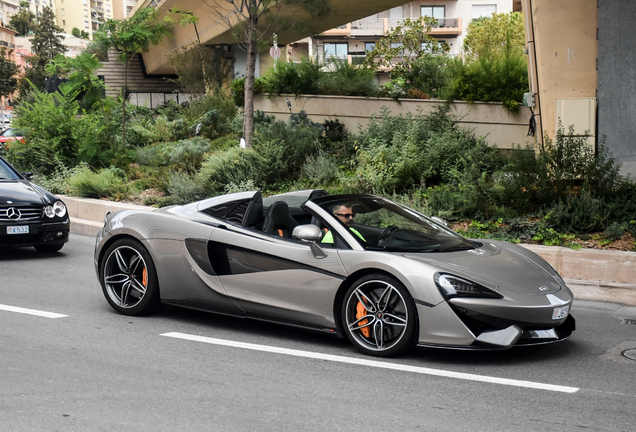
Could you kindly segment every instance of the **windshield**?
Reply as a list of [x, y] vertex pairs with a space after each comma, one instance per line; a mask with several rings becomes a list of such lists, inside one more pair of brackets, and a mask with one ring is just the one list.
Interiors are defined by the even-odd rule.
[[4, 161], [5, 160], [0, 159], [0, 180], [16, 180], [20, 178]]
[[355, 238], [367, 249], [383, 250], [401, 252], [447, 252], [477, 248], [475, 244], [425, 216], [411, 209], [382, 198], [370, 196], [358, 196], [336, 197], [326, 200], [319, 200], [322, 208], [334, 215], [337, 220], [351, 230]]

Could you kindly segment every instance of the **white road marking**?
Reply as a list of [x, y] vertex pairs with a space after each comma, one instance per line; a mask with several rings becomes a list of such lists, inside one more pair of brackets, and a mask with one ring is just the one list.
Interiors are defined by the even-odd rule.
[[457, 372], [385, 362], [367, 359], [362, 359], [283, 348], [205, 337], [175, 332], [171, 332], [160, 335], [168, 337], [205, 343], [265, 352], [343, 363], [407, 372], [488, 383], [566, 393], [576, 393], [580, 388], [526, 381]]
[[66, 317], [69, 315], [66, 315], [55, 313], [24, 308], [5, 305], [0, 305], [0, 310], [38, 316], [49, 318], [59, 318]]

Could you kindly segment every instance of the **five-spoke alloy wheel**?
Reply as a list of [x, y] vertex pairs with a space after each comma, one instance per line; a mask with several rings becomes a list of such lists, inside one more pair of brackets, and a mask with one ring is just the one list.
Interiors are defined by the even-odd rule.
[[153, 312], [159, 305], [159, 292], [155, 267], [149, 254], [142, 244], [132, 239], [122, 239], [113, 243], [104, 254], [100, 263], [100, 280], [104, 294], [110, 305], [118, 312], [125, 315], [141, 315]]
[[359, 350], [367, 354], [377, 356], [389, 356], [394, 355], [412, 346], [416, 319], [412, 300], [409, 294], [402, 284], [388, 276], [377, 274], [372, 274], [363, 277], [356, 281], [349, 289], [345, 295], [342, 311], [342, 321], [348, 338]]

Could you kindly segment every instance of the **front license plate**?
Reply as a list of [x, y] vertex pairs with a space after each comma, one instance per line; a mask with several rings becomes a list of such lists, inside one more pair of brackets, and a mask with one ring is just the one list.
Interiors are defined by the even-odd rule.
[[7, 234], [28, 234], [29, 232], [29, 226], [15, 226], [11, 227], [7, 227]]
[[553, 313], [552, 319], [555, 320], [562, 319], [568, 316], [569, 310], [569, 305], [567, 306], [554, 308]]

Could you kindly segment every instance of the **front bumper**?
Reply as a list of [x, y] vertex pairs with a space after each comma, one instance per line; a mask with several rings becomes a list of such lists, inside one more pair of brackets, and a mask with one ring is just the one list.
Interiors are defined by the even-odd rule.
[[[0, 223], [0, 247], [4, 248], [19, 247], [24, 247], [40, 245], [51, 245], [69, 242], [70, 220], [68, 220], [57, 222], [43, 222], [41, 221], [12, 224]], [[14, 226], [28, 226], [28, 234], [8, 234], [7, 228]]]

